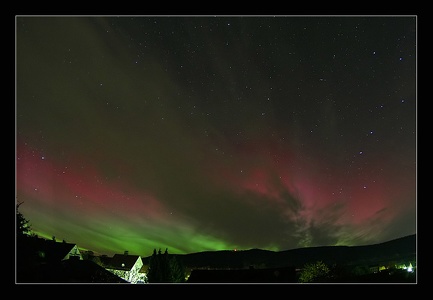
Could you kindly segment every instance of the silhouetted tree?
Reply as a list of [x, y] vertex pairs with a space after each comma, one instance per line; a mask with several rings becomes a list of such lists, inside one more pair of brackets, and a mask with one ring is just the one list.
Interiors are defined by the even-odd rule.
[[29, 251], [32, 249], [32, 241], [34, 237], [31, 233], [31, 228], [29, 222], [19, 210], [20, 206], [24, 203], [22, 202], [16, 204], [16, 251], [17, 273], [17, 281], [21, 280], [23, 275], [21, 274], [26, 274], [30, 268], [29, 267], [34, 263], [34, 258]]
[[155, 248], [152, 255], [150, 258], [149, 262], [149, 266], [147, 274], [148, 281], [149, 283], [153, 283], [160, 282], [160, 273], [159, 262], [156, 250]]
[[185, 270], [181, 264], [177, 260], [174, 256], [169, 256], [167, 248], [163, 254], [159, 248], [158, 253], [155, 248], [149, 262], [149, 266], [147, 274], [148, 282], [151, 283], [163, 283], [184, 282], [185, 274]]
[[318, 262], [310, 263], [306, 263], [303, 268], [300, 274], [299, 281], [299, 282], [304, 283], [324, 282], [328, 282], [330, 278], [330, 268], [322, 261], [316, 261]]
[[19, 239], [24, 237], [28, 237], [31, 233], [31, 228], [29, 220], [27, 220], [19, 210], [20, 205], [21, 205], [25, 202], [21, 202], [16, 204], [16, 218], [17, 226], [16, 224], [17, 238]]
[[180, 263], [178, 259], [174, 256], [172, 256], [170, 260], [170, 266], [172, 277], [172, 282], [177, 283], [184, 283], [185, 281], [185, 268], [182, 263]]
[[[172, 277], [170, 265], [170, 259], [168, 254], [168, 250], [167, 247], [163, 255], [161, 256], [160, 254], [161, 261], [161, 272], [162, 270], [161, 278], [161, 282], [167, 283], [172, 282]], [[161, 255], [161, 252], [159, 252], [160, 253]]]

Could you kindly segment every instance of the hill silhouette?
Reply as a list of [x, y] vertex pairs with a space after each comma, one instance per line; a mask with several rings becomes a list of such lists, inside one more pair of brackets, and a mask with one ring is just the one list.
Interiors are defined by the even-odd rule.
[[[262, 268], [292, 267], [301, 268], [308, 262], [314, 262], [320, 260], [329, 265], [333, 264], [354, 266], [361, 265], [374, 265], [392, 262], [416, 261], [416, 253], [417, 245], [416, 234], [377, 244], [361, 246], [331, 246], [311, 247], [280, 251], [275, 251], [255, 249], [235, 251], [231, 250], [208, 251], [186, 254], [168, 254], [176, 257], [185, 267], [193, 269], [207, 268], [218, 269], [239, 269], [251, 267]], [[150, 256], [142, 258], [145, 265], [149, 262]]]

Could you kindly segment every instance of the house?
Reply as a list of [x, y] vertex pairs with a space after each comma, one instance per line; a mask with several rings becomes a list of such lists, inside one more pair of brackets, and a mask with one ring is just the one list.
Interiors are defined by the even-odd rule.
[[17, 252], [18, 258], [23, 261], [30, 262], [33, 264], [38, 264], [55, 263], [70, 259], [83, 260], [81, 253], [77, 245], [73, 243], [61, 242], [57, 242], [54, 240], [48, 240], [40, 238], [28, 238], [25, 244], [19, 245]]
[[16, 283], [128, 283], [111, 272], [89, 260], [83, 260], [81, 253], [76, 244], [64, 242], [57, 242], [54, 240], [47, 240], [36, 237], [29, 237], [17, 244], [16, 279]]
[[64, 242], [46, 241], [45, 248], [39, 250], [39, 255], [45, 256], [49, 260], [58, 261], [62, 261], [72, 259], [79, 260], [83, 260], [81, 253], [76, 244]]
[[95, 263], [89, 260], [68, 259], [58, 262], [31, 266], [20, 271], [17, 277], [17, 283], [107, 283], [111, 284], [124, 283], [130, 283]]
[[132, 255], [125, 251], [124, 254], [116, 254], [111, 258], [106, 259], [105, 266], [106, 269], [121, 278], [131, 283], [147, 283], [147, 277], [145, 272], [143, 268], [143, 264], [141, 256], [137, 255]]

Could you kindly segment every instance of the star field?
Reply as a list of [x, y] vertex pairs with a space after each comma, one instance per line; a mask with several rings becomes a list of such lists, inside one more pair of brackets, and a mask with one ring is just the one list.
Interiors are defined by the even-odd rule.
[[36, 233], [47, 238], [56, 237], [102, 254], [130, 252], [147, 256], [156, 248], [168, 249], [170, 253], [188, 253], [209, 250], [261, 248], [271, 250], [284, 250], [309, 246], [374, 244], [416, 233], [416, 125], [417, 109], [416, 16], [172, 16], [16, 16], [16, 201], [25, 203], [19, 207]]

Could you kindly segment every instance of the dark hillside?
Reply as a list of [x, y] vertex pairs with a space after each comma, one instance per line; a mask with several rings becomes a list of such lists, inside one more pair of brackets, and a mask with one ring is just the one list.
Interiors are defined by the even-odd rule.
[[[372, 265], [391, 261], [410, 260], [415, 260], [417, 246], [416, 239], [416, 235], [412, 235], [378, 244], [363, 246], [330, 246], [301, 248], [276, 252], [272, 251], [256, 249], [237, 251], [226, 250], [222, 251], [208, 251], [181, 255], [169, 254], [176, 256], [187, 268], [230, 268], [234, 269], [247, 268], [251, 266], [258, 268], [265, 268], [288, 267], [292, 266], [300, 268], [306, 263], [321, 260], [328, 264], [351, 265]], [[146, 265], [150, 257], [144, 257], [143, 261]]]

